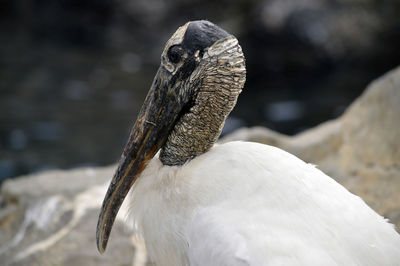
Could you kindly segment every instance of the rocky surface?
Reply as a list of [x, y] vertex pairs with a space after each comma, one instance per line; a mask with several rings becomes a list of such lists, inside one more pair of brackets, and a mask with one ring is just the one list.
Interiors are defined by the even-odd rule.
[[[84, 168], [68, 171], [52, 171], [5, 181], [1, 189], [0, 220], [0, 260], [3, 265], [146, 265], [146, 257], [142, 242], [135, 241], [132, 236], [132, 231], [124, 221], [127, 207], [123, 206], [115, 224], [107, 252], [102, 256], [98, 254], [95, 244], [95, 231], [98, 213], [106, 188], [107, 182], [113, 174], [114, 166], [103, 168]], [[308, 162], [316, 164], [322, 169], [350, 190], [364, 199], [376, 210], [400, 227], [400, 69], [399, 67], [371, 84], [360, 98], [353, 103], [340, 119], [327, 122], [292, 138], [261, 127], [241, 129], [221, 140], [225, 141], [241, 139], [260, 142], [275, 145], [291, 152]]]
[[2, 203], [0, 211], [0, 257], [1, 265], [119, 265], [131, 265], [135, 259], [135, 265], [143, 265], [145, 257], [141, 243], [134, 240], [129, 225], [124, 224], [126, 213], [125, 206], [118, 217], [111, 237], [119, 241], [110, 241], [109, 249], [103, 256], [98, 253], [95, 242], [95, 230], [100, 206], [106, 190], [107, 183], [114, 170], [114, 166], [104, 168], [85, 168], [68, 171], [51, 171], [41, 174], [22, 177], [4, 182], [1, 193]]

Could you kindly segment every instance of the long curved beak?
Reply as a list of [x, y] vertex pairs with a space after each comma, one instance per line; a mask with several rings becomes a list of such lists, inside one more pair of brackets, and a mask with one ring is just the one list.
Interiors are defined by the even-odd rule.
[[96, 233], [97, 246], [100, 253], [105, 251], [114, 221], [124, 199], [132, 186], [149, 161], [162, 146], [166, 141], [169, 134], [173, 127], [184, 104], [180, 101], [173, 88], [169, 88], [164, 70], [160, 67], [155, 78], [137, 119], [131, 131], [129, 139], [125, 147], [116, 172], [111, 181], [104, 199], [98, 221]]

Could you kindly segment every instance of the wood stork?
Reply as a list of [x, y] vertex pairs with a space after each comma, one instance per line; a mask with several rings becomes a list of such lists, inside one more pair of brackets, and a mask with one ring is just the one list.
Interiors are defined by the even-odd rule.
[[280, 149], [266, 145], [244, 142], [233, 142], [214, 146], [226, 118], [234, 106], [245, 81], [245, 61], [244, 56], [236, 38], [209, 21], [193, 21], [179, 28], [167, 43], [161, 57], [161, 64], [121, 157], [118, 168], [110, 184], [103, 203], [97, 226], [97, 247], [102, 254], [105, 250], [115, 217], [128, 192], [132, 187], [132, 199], [131, 206], [135, 224], [145, 241], [149, 256], [158, 265], [379, 265], [400, 265], [400, 238], [393, 226], [376, 213], [361, 200], [315, 167]]

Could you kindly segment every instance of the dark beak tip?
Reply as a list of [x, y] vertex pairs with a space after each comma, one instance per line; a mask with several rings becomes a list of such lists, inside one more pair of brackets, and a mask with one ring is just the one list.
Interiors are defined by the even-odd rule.
[[107, 246], [107, 242], [101, 241], [97, 239], [97, 248], [100, 254], [104, 254], [105, 251]]
[[96, 240], [97, 248], [100, 254], [103, 254], [105, 252], [107, 245], [108, 239], [104, 239], [104, 238], [101, 233], [101, 229], [98, 224], [96, 232]]
[[100, 247], [98, 247], [98, 250], [101, 255], [103, 255], [105, 251], [105, 247], [104, 249]]

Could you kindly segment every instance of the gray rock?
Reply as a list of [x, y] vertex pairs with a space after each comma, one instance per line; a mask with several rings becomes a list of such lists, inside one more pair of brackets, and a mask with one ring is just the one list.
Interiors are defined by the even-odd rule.
[[[147, 263], [143, 242], [133, 240], [132, 231], [125, 221], [127, 207], [123, 205], [116, 221], [107, 252], [103, 255], [98, 254], [95, 244], [95, 229], [100, 205], [103, 199], [108, 181], [113, 173], [115, 166], [103, 168], [84, 168], [68, 171], [52, 171], [5, 181], [1, 189], [0, 210], [0, 260], [3, 265], [143, 265]], [[224, 142], [234, 140], [246, 140], [275, 145], [295, 154], [306, 161], [315, 164], [350, 190], [361, 197], [378, 212], [387, 217], [399, 227], [400, 222], [400, 69], [399, 67], [371, 84], [360, 98], [353, 103], [341, 118], [326, 123], [293, 137], [286, 136], [261, 127], [240, 129], [220, 141]]]
[[105, 194], [107, 183], [113, 173], [115, 166], [103, 168], [86, 168], [69, 171], [54, 171], [28, 176], [6, 181], [3, 185], [1, 190], [2, 206], [0, 213], [0, 260], [2, 265], [131, 265], [134, 259], [138, 261], [137, 265], [143, 264], [143, 245], [139, 242], [135, 242], [132, 237], [132, 231], [125, 223], [126, 207], [122, 208], [113, 230], [112, 238], [119, 241], [110, 241], [109, 249], [103, 256], [98, 253], [95, 242], [95, 231], [98, 215], [102, 200]]

